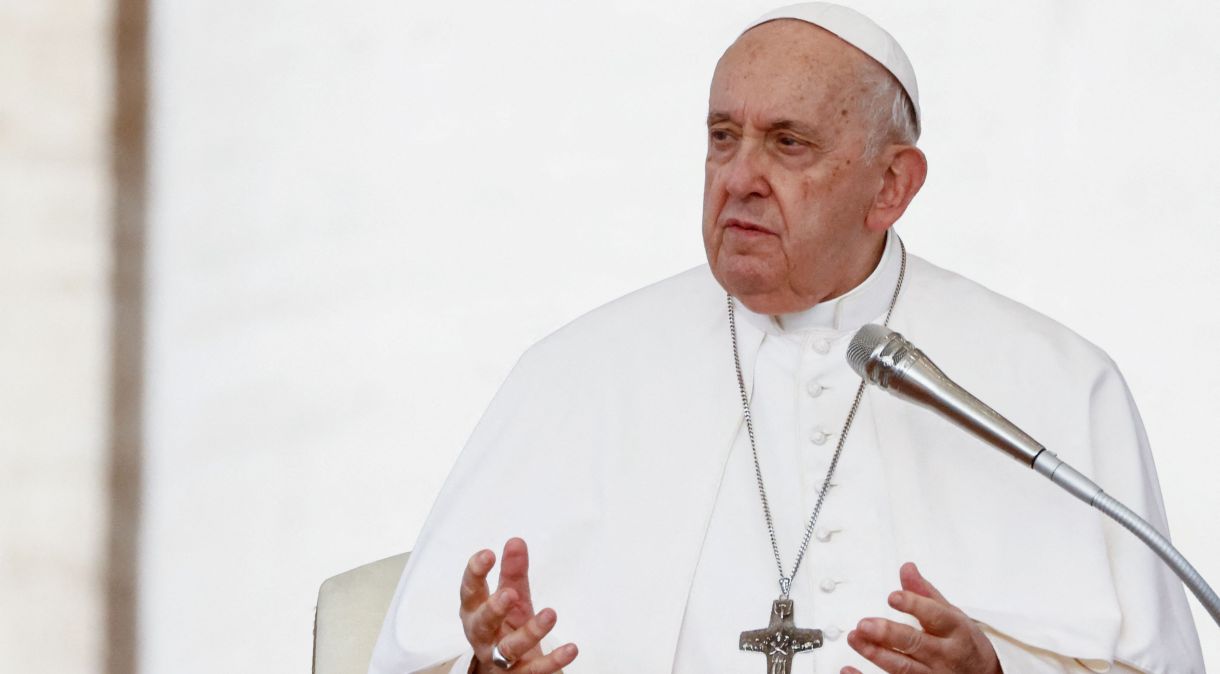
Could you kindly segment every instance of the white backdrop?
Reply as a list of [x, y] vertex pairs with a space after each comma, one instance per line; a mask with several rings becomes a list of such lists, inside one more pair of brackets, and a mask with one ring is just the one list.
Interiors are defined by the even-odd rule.
[[[452, 461], [495, 388], [526, 345], [601, 302], [701, 262], [699, 230], [706, 92], [714, 61], [743, 24], [771, 5], [756, 0], [406, 3], [400, 1], [154, 0], [148, 446], [141, 608], [143, 672], [306, 672], [316, 586], [329, 575], [409, 548]], [[1220, 145], [1219, 7], [1214, 3], [1149, 3], [873, 1], [853, 3], [888, 27], [907, 48], [920, 79], [931, 178], [899, 228], [913, 252], [1042, 310], [1103, 346], [1121, 365], [1141, 409], [1156, 453], [1175, 541], [1213, 584], [1220, 584], [1218, 468], [1209, 432], [1220, 405], [1220, 361], [1209, 356], [1220, 329], [1216, 312]], [[1195, 608], [1211, 668], [1220, 670], [1220, 630]], [[1014, 466], [1011, 479], [1038, 479]]]

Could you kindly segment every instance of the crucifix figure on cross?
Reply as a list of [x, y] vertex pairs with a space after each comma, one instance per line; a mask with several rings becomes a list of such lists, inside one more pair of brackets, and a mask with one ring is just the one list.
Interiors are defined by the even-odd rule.
[[781, 598], [774, 601], [769, 626], [763, 629], [742, 632], [739, 645], [741, 650], [766, 653], [767, 659], [767, 674], [790, 674], [792, 657], [796, 653], [810, 650], [823, 646], [822, 630], [797, 628], [794, 624], [792, 599]]

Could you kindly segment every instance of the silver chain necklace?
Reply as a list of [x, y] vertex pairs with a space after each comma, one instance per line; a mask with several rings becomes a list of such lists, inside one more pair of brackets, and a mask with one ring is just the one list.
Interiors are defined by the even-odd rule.
[[[743, 650], [758, 651], [767, 654], [768, 674], [787, 674], [790, 670], [791, 658], [795, 653], [822, 646], [822, 631], [796, 628], [793, 622], [794, 613], [793, 602], [789, 597], [792, 583], [807, 551], [818, 518], [849, 433], [863, 396], [865, 381], [861, 380], [845, 422], [807, 525], [790, 575], [785, 575], [758, 455], [749, 400], [745, 387], [738, 343], [733, 296], [727, 295], [728, 315], [735, 369], [765, 521], [779, 575], [780, 597], [774, 601], [769, 628], [742, 632], [739, 646]], [[904, 243], [898, 238], [901, 255], [899, 275], [883, 323], [887, 327], [905, 279], [907, 256]]]

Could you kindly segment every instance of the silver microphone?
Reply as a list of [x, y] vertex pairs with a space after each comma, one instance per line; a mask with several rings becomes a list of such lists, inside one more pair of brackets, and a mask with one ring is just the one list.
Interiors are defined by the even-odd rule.
[[868, 324], [859, 330], [849, 345], [847, 359], [852, 369], [868, 383], [878, 386], [901, 398], [932, 410], [984, 441], [993, 445], [1052, 481], [1079, 499], [1109, 516], [1147, 544], [1178, 576], [1199, 600], [1216, 623], [1220, 626], [1220, 598], [1196, 570], [1172, 545], [1167, 538], [1137, 514], [1103, 491], [1098, 485], [1063, 461], [1009, 421], [948, 378], [930, 359], [899, 334], [880, 325]]
[[847, 359], [853, 370], [866, 381], [904, 399], [930, 409], [984, 441], [995, 446], [1028, 467], [1034, 467], [1035, 459], [1045, 448], [1022, 430], [951, 380], [924, 354], [898, 333], [876, 324], [864, 325], [856, 334], [848, 347]]

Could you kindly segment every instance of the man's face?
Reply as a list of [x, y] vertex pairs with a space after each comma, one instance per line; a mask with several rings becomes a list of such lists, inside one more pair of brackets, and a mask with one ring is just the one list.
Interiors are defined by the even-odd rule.
[[710, 92], [703, 220], [705, 249], [712, 272], [720, 284], [754, 311], [771, 314], [799, 311], [846, 292], [866, 278], [879, 258], [886, 226], [869, 228], [866, 219], [882, 186], [884, 171], [878, 162], [863, 159], [870, 130], [860, 101], [870, 93], [859, 77], [862, 68], [881, 67], [833, 34], [801, 21], [783, 20], [766, 23], [745, 33], [723, 56], [715, 71]]

